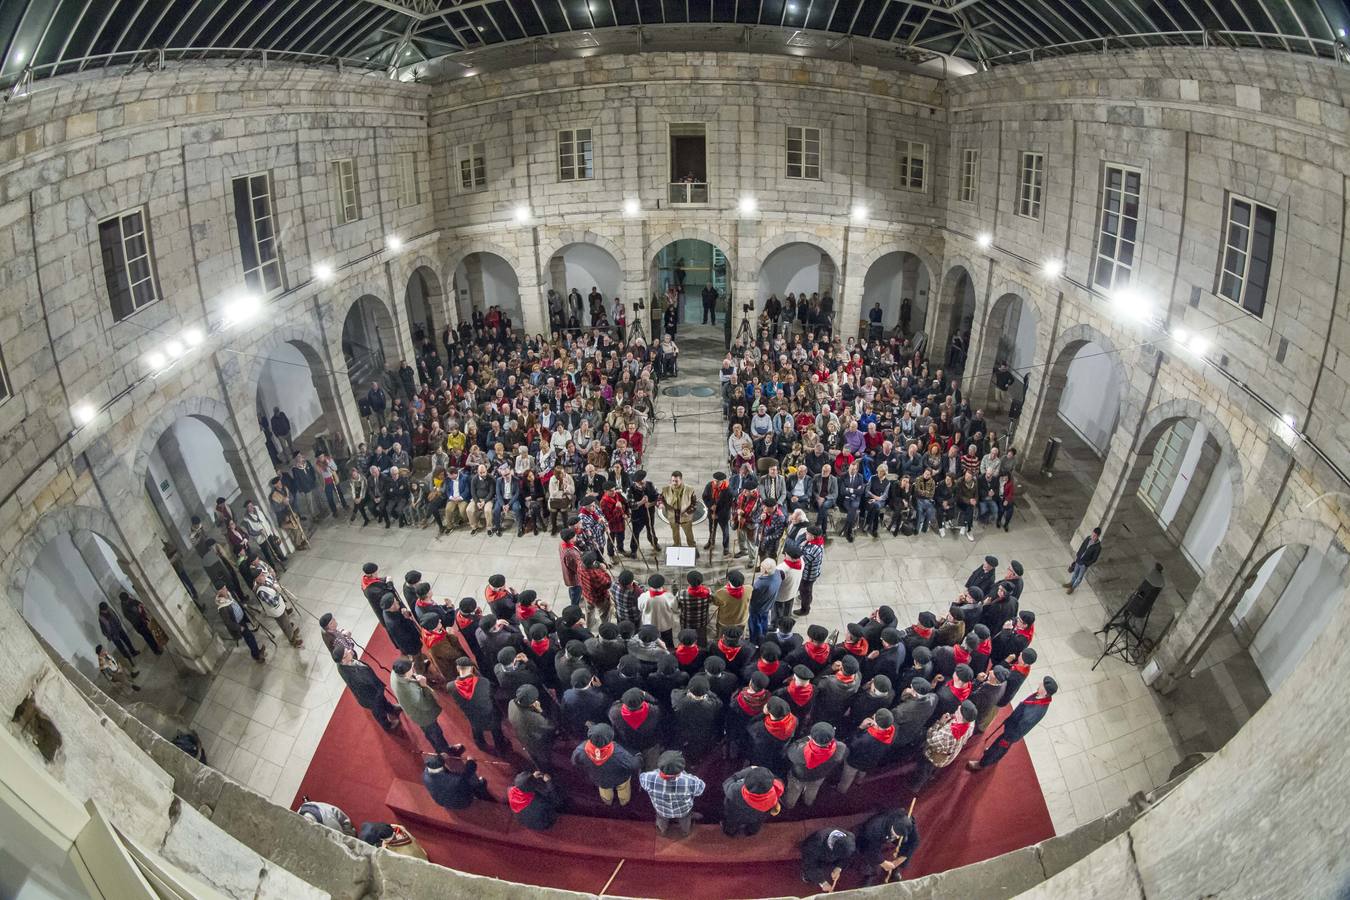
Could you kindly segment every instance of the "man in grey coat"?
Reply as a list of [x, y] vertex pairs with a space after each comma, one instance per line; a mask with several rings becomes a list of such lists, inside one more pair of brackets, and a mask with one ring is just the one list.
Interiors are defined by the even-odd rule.
[[553, 721], [544, 713], [538, 688], [531, 684], [522, 684], [517, 689], [514, 697], [508, 706], [508, 719], [518, 738], [524, 746], [536, 770], [542, 772], [551, 772], [551, 749], [557, 728]]
[[402, 657], [393, 664], [390, 686], [404, 712], [423, 732], [435, 752], [445, 757], [463, 754], [463, 745], [450, 745], [438, 722], [442, 710], [424, 675], [415, 674], [412, 670], [412, 662]]
[[900, 695], [900, 703], [892, 709], [895, 731], [893, 746], [899, 753], [904, 754], [922, 745], [928, 725], [936, 713], [937, 697], [933, 692], [932, 684], [920, 676], [913, 679]]

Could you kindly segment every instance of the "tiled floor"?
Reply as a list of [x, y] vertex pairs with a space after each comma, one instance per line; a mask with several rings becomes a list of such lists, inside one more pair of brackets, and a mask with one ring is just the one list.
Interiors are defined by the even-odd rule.
[[[1026, 739], [1057, 831], [1064, 832], [1125, 802], [1130, 793], [1161, 783], [1181, 757], [1180, 744], [1169, 731], [1166, 702], [1143, 686], [1135, 669], [1112, 658], [1090, 671], [1101, 647], [1092, 633], [1108, 615], [1090, 580], [1071, 597], [1060, 586], [1070, 555], [1065, 541], [1039, 513], [1033, 491], [1021, 507], [1011, 533], [984, 529], [973, 544], [956, 535], [831, 541], [810, 621], [834, 627], [867, 615], [879, 604], [890, 604], [907, 624], [925, 609], [941, 612], [985, 554], [1021, 561], [1027, 569], [1023, 606], [1038, 613], [1035, 646], [1041, 655], [1033, 675], [1053, 674], [1062, 686], [1047, 719]], [[553, 538], [473, 535], [461, 530], [438, 540], [434, 531], [350, 526], [344, 521], [321, 529], [311, 550], [297, 554], [283, 581], [300, 596], [306, 611], [306, 648], [271, 647], [266, 665], [257, 665], [237, 647], [211, 684], [195, 717], [214, 765], [281, 804], [290, 803], [343, 688], [331, 661], [324, 656], [315, 617], [330, 610], [362, 640], [373, 630], [375, 620], [357, 588], [361, 563], [372, 559], [397, 581], [409, 567], [423, 571], [437, 597], [481, 596], [487, 577], [501, 571], [515, 589], [534, 588], [547, 598], [563, 596]], [[646, 465], [659, 484], [677, 467], [699, 488], [726, 453], [716, 398], [664, 397]], [[716, 387], [716, 369], [721, 357], [720, 330], [686, 328], [681, 331], [681, 376], [674, 385]], [[721, 575], [721, 558], [703, 569]]]

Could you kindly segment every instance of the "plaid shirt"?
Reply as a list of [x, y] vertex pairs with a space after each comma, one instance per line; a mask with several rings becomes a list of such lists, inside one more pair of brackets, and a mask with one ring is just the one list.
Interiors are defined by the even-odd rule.
[[611, 583], [611, 577], [606, 569], [601, 566], [590, 567], [583, 565], [580, 569], [578, 575], [578, 581], [582, 589], [582, 594], [585, 601], [594, 606], [604, 609], [610, 604], [608, 594]]
[[824, 549], [823, 545], [811, 543], [809, 539], [801, 548], [803, 564], [803, 570], [802, 581], [813, 582], [819, 578], [823, 567], [824, 555]]
[[639, 774], [639, 782], [642, 788], [647, 791], [657, 815], [666, 819], [681, 819], [692, 811], [695, 799], [703, 793], [706, 786], [703, 780], [687, 772], [683, 772], [673, 778], [663, 777], [658, 769]]
[[701, 597], [691, 596], [688, 589], [681, 592], [678, 597], [678, 605], [680, 625], [681, 629], [693, 629], [698, 635], [700, 643], [707, 630], [710, 618], [711, 594], [705, 587], [703, 591], [705, 595]]
[[959, 739], [952, 734], [951, 722], [940, 722], [933, 725], [929, 730], [923, 754], [934, 767], [943, 768], [952, 763], [961, 752], [974, 733], [973, 723]]
[[615, 578], [610, 587], [610, 595], [617, 618], [621, 621], [626, 619], [637, 625], [641, 625], [641, 615], [638, 606], [638, 599], [642, 592], [642, 587], [635, 581], [626, 588]]

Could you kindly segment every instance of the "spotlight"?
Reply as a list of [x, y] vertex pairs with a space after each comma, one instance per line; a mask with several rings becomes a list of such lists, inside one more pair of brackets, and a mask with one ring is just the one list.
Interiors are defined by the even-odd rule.
[[1112, 296], [1115, 305], [1124, 317], [1139, 322], [1146, 322], [1152, 315], [1152, 304], [1150, 300], [1135, 289], [1127, 287], [1115, 292]]
[[1345, 38], [1347, 34], [1346, 29], [1340, 27], [1337, 31], [1338, 37]]
[[[326, 263], [320, 263], [314, 266], [313, 274], [316, 280], [326, 283], [330, 282], [334, 276], [334, 270], [332, 266]], [[395, 238], [393, 240], [397, 241], [399, 239]], [[393, 247], [389, 249], [397, 249]]]
[[145, 360], [146, 364], [153, 370], [157, 371], [161, 369], [167, 364], [167, 360], [163, 353], [155, 351], [146, 355]]
[[1188, 349], [1197, 356], [1203, 356], [1209, 349], [1211, 345], [1209, 339], [1201, 335], [1194, 335], [1188, 342]]
[[754, 214], [757, 210], [757, 200], [752, 196], [742, 196], [738, 203], [738, 210], [743, 215], [749, 215]]
[[531, 213], [529, 207], [525, 205], [518, 205], [513, 212], [513, 216], [516, 222], [523, 224], [528, 222], [531, 217]]
[[1063, 262], [1057, 259], [1047, 259], [1042, 264], [1042, 271], [1044, 276], [1048, 279], [1056, 279], [1063, 273]]
[[[225, 322], [229, 327], [246, 323], [261, 311], [262, 303], [261, 298], [253, 294], [246, 293], [239, 296], [227, 304], [225, 311]], [[173, 355], [172, 351], [167, 344], [165, 349]]]
[[182, 356], [186, 352], [186, 348], [178, 340], [171, 340], [165, 344], [165, 351], [169, 357], [175, 359]]
[[851, 212], [851, 219], [856, 222], [864, 221], [868, 218], [869, 212], [868, 207], [862, 204], [857, 204], [852, 207]]
[[796, 4], [788, 3], [786, 8], [788, 13], [794, 13], [798, 10]]
[[201, 344], [204, 339], [204, 335], [200, 329], [196, 328], [191, 328], [184, 332], [183, 339], [188, 347], [195, 347]]
[[73, 420], [77, 426], [82, 427], [89, 425], [96, 416], [97, 412], [93, 406], [84, 402], [74, 407], [71, 412]]
[[1184, 328], [1178, 327], [1173, 329], [1171, 335], [1174, 341], [1180, 345], [1185, 346], [1190, 337], [1189, 332]]
[[389, 235], [386, 239], [386, 245], [389, 250], [396, 253], [400, 251], [403, 247], [403, 243], [402, 239], [395, 235]]
[[982, 232], [977, 236], [976, 240], [979, 247], [988, 250], [992, 245], [993, 238], [991, 234], [987, 232]]
[[631, 217], [638, 215], [641, 209], [639, 200], [633, 198], [629, 198], [624, 201], [623, 208], [624, 215]]

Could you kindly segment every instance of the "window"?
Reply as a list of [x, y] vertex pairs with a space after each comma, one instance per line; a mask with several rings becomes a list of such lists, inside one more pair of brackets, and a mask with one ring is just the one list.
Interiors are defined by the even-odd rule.
[[564, 181], [591, 179], [593, 175], [593, 149], [591, 128], [562, 130], [558, 132], [558, 152], [559, 180]]
[[901, 141], [897, 147], [898, 163], [898, 185], [901, 189], [915, 191], [924, 191], [926, 186], [926, 171], [927, 145], [919, 142]]
[[1161, 515], [1170, 492], [1179, 472], [1193, 433], [1194, 425], [1190, 420], [1183, 419], [1174, 424], [1158, 442], [1139, 488], [1139, 496], [1155, 514]]
[[1132, 270], [1135, 261], [1139, 222], [1141, 174], [1136, 170], [1108, 164], [1104, 170], [1099, 227], [1098, 247], [1092, 278], [1093, 285], [1107, 291], [1125, 286], [1131, 282]]
[[236, 222], [246, 285], [249, 289], [266, 295], [283, 287], [280, 252], [275, 231], [269, 174], [262, 173], [234, 178], [233, 183]]
[[139, 209], [99, 222], [99, 237], [105, 277], [115, 321], [120, 321], [159, 299], [147, 220], [144, 209]]
[[1257, 316], [1262, 316], [1268, 288], [1273, 255], [1276, 220], [1276, 210], [1237, 196], [1229, 195], [1224, 246], [1217, 293]]
[[1020, 180], [1020, 188], [1018, 206], [1018, 215], [1034, 219], [1040, 219], [1044, 178], [1044, 154], [1024, 151], [1021, 155]]
[[420, 191], [417, 179], [416, 154], [412, 153], [401, 153], [399, 157], [399, 169], [400, 207], [416, 205], [420, 202]]
[[958, 198], [960, 202], [971, 203], [976, 202], [979, 159], [979, 149], [967, 148], [962, 151]]
[[821, 140], [819, 128], [788, 126], [786, 131], [787, 177], [803, 179], [820, 179]]
[[342, 159], [334, 162], [333, 166], [337, 216], [338, 224], [346, 224], [356, 221], [360, 218], [359, 197], [354, 163], [353, 159]]
[[468, 191], [478, 190], [486, 187], [485, 147], [484, 143], [479, 142], [460, 146], [457, 153], [460, 175], [461, 190]]

